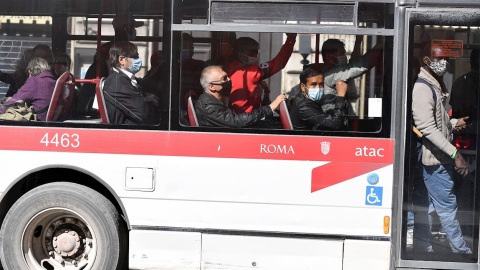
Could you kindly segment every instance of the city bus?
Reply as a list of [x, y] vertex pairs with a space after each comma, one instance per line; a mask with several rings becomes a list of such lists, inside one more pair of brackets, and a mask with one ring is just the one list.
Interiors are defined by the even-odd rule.
[[[416, 169], [416, 138], [412, 130], [412, 92], [421, 64], [423, 46], [434, 43], [449, 51], [449, 65], [443, 81], [450, 94], [442, 101], [454, 117], [463, 117], [459, 111], [468, 106], [478, 115], [478, 54], [474, 53], [480, 49], [480, 4], [474, 0], [342, 0], [334, 1], [312, 0], [88, 0], [12, 1], [0, 0], [0, 61], [1, 97], [7, 98], [12, 82], [1, 78], [24, 72], [35, 45], [49, 45], [55, 57], [50, 65], [65, 65], [66, 71], [58, 76], [45, 121], [18, 121], [0, 120], [1, 155], [0, 208], [0, 259], [3, 269], [330, 269], [334, 270], [437, 269], [479, 269], [478, 200], [480, 193], [476, 180], [478, 128], [477, 115], [469, 115], [471, 122], [463, 133], [455, 134], [453, 143], [468, 163], [469, 172], [466, 177], [453, 173], [458, 206], [457, 217], [471, 254], [453, 253], [434, 212], [430, 223], [432, 252], [417, 250], [419, 214], [424, 206], [417, 203], [419, 180]], [[293, 130], [285, 127], [285, 114], [277, 112], [260, 126], [237, 128], [195, 126], [190, 120], [193, 113], [188, 107], [204, 92], [199, 81], [201, 69], [210, 65], [229, 66], [236, 40], [245, 36], [258, 42], [259, 67], [266, 68], [287, 43], [287, 35], [296, 34], [293, 50], [282, 70], [264, 77], [262, 98], [267, 102], [284, 93], [289, 100], [299, 93], [299, 76], [306, 65], [323, 66], [322, 43], [332, 39], [342, 41], [349, 62], [362, 61], [378, 44], [381, 48], [371, 67], [348, 81], [348, 112], [342, 130]], [[155, 124], [122, 125], [110, 123], [104, 99], [103, 82], [110, 72], [109, 47], [116, 42], [127, 40], [137, 45], [142, 67], [136, 77], [154, 80], [145, 91], [154, 91], [160, 102]], [[57, 61], [62, 53], [70, 55], [71, 65]], [[462, 91], [464, 99], [449, 99]]]

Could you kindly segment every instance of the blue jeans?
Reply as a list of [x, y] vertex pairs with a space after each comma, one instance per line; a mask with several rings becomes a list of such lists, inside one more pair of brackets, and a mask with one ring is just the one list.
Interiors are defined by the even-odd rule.
[[453, 192], [454, 183], [452, 177], [453, 165], [449, 164], [443, 164], [445, 165], [423, 166], [423, 176], [426, 188], [427, 188], [429, 201], [429, 214], [436, 210], [439, 217], [441, 225], [443, 227], [450, 245], [451, 250], [455, 253], [471, 254], [472, 252], [470, 248], [468, 248], [463, 238], [462, 231], [456, 216], [457, 210], [457, 206], [456, 197]]

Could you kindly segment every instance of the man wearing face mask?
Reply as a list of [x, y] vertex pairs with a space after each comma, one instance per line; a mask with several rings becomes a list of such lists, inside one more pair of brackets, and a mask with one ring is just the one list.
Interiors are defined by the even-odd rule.
[[286, 95], [280, 94], [271, 104], [255, 109], [250, 113], [236, 113], [231, 109], [227, 107], [228, 101], [232, 88], [232, 82], [226, 72], [219, 66], [209, 66], [202, 71], [200, 82], [205, 91], [198, 100], [195, 105], [195, 110], [199, 125], [203, 126], [222, 127], [241, 128], [252, 126], [273, 115], [273, 111], [277, 109], [280, 103], [286, 99]]
[[319, 103], [324, 93], [324, 77], [320, 70], [312, 67], [307, 67], [300, 75], [300, 84], [301, 92], [292, 98], [291, 102], [290, 115], [293, 127], [296, 129], [313, 130], [339, 130], [344, 126], [345, 116], [347, 112], [347, 104], [345, 99], [345, 95], [347, 91], [347, 84], [339, 79], [336, 85], [338, 95], [337, 96], [334, 110], [327, 113], [323, 111]]
[[[347, 60], [345, 46], [343, 42], [337, 39], [329, 39], [324, 42], [322, 46], [322, 53], [323, 63], [322, 68], [324, 76], [324, 81], [325, 85], [324, 92], [324, 97], [321, 103], [323, 111], [328, 111], [334, 109], [335, 107], [337, 92], [335, 89], [338, 79], [349, 83], [351, 79], [359, 77], [375, 66], [378, 58], [382, 55], [383, 41], [382, 39], [369, 51], [362, 56], [354, 55], [359, 53], [360, 45], [362, 41], [362, 36], [357, 36], [355, 43], [355, 48], [349, 63]], [[352, 97], [357, 98], [356, 93], [347, 93], [347, 98]]]
[[137, 46], [131, 42], [121, 41], [113, 44], [110, 50], [110, 58], [112, 66], [112, 72], [107, 78], [103, 88], [108, 116], [111, 124], [155, 124], [159, 122], [156, 115], [158, 109], [159, 101], [153, 94], [145, 93], [139, 83], [139, 79], [134, 76], [142, 67], [142, 60], [139, 56]]
[[[456, 216], [457, 208], [456, 198], [453, 191], [454, 183], [452, 177], [453, 168], [462, 176], [468, 175], [468, 169], [465, 160], [452, 143], [453, 137], [452, 130], [459, 132], [465, 128], [468, 117], [457, 119], [451, 119], [445, 109], [448, 92], [443, 81], [443, 76], [447, 69], [448, 58], [441, 47], [432, 46], [429, 42], [424, 48], [421, 69], [413, 89], [412, 98], [412, 114], [415, 126], [423, 134], [422, 141], [421, 160], [422, 164], [423, 178], [428, 195], [428, 201], [424, 197], [425, 205], [419, 208], [419, 213], [415, 213], [415, 227], [417, 223], [417, 218], [425, 217], [426, 213], [422, 212], [421, 208], [429, 210], [428, 214], [436, 211], [447, 236], [452, 252], [457, 253], [471, 254], [472, 252], [463, 239], [462, 231]], [[427, 228], [428, 235], [414, 236], [414, 246], [418, 246], [419, 251], [435, 251], [429, 242], [430, 234]], [[428, 202], [429, 206], [425, 207]]]
[[227, 71], [233, 82], [232, 91], [230, 97], [230, 101], [233, 109], [238, 113], [251, 112], [255, 109], [260, 108], [262, 104], [262, 88], [260, 85], [261, 82], [275, 74], [284, 68], [292, 54], [296, 39], [296, 34], [289, 33], [285, 43], [280, 50], [276, 57], [268, 62], [260, 64], [258, 62], [258, 54], [259, 46], [258, 42], [248, 37], [242, 37], [237, 39], [234, 48], [233, 54], [235, 58], [229, 65]]

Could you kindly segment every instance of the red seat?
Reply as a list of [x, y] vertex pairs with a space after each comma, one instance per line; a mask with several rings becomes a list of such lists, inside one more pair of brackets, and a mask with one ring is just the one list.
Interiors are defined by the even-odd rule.
[[284, 100], [282, 103], [281, 101], [279, 108], [280, 118], [283, 130], [284, 129], [289, 130], [293, 130], [293, 125], [292, 125], [289, 113], [287, 106], [287, 104]]
[[58, 78], [55, 86], [47, 113], [46, 122], [57, 121], [62, 121], [69, 120], [71, 116], [71, 108], [75, 91], [75, 78], [71, 73], [67, 71]]
[[105, 79], [103, 76], [96, 84], [96, 95], [98, 106], [99, 111], [102, 121], [102, 123], [108, 124], [109, 122], [108, 113], [106, 107], [104, 96], [103, 89]]
[[187, 102], [188, 110], [188, 116], [190, 124], [190, 126], [196, 127], [200, 126], [198, 124], [198, 122], [196, 115], [195, 110], [193, 103], [192, 98], [190, 95]]

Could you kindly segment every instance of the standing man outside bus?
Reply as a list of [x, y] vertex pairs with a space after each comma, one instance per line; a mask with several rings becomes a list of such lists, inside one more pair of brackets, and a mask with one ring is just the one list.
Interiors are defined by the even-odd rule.
[[259, 46], [258, 42], [248, 37], [244, 37], [238, 38], [235, 44], [233, 53], [235, 58], [229, 65], [227, 71], [233, 82], [232, 91], [230, 98], [230, 102], [233, 108], [236, 113], [250, 112], [262, 106], [262, 89], [261, 82], [270, 77], [284, 68], [291, 56], [296, 40], [297, 34], [288, 33], [286, 41], [275, 58], [266, 63], [258, 64], [258, 54]]
[[[423, 178], [428, 194], [428, 214], [436, 211], [447, 236], [452, 252], [456, 253], [471, 254], [472, 252], [464, 240], [461, 228], [456, 216], [457, 208], [456, 197], [453, 192], [454, 183], [452, 177], [453, 168], [462, 176], [468, 175], [468, 169], [465, 160], [452, 143], [453, 137], [453, 129], [460, 131], [465, 128], [468, 117], [451, 120], [445, 109], [445, 105], [448, 92], [443, 81], [443, 76], [447, 69], [448, 59], [441, 48], [428, 43], [424, 48], [422, 56], [422, 67], [413, 89], [412, 100], [412, 109], [413, 119], [417, 129], [423, 134], [421, 159], [423, 170]], [[429, 242], [430, 231], [428, 231], [424, 242], [425, 251], [434, 251]], [[417, 225], [417, 216], [422, 219], [421, 213], [415, 213], [415, 225]]]

